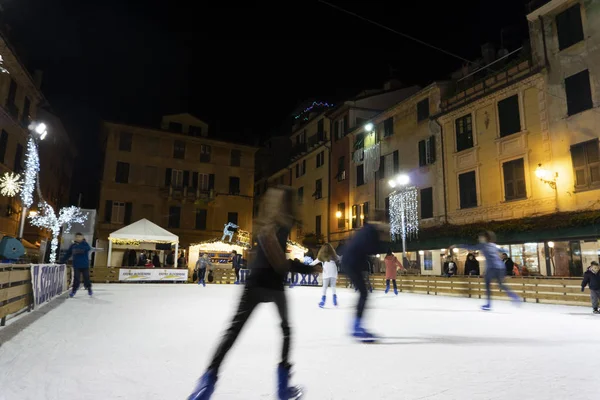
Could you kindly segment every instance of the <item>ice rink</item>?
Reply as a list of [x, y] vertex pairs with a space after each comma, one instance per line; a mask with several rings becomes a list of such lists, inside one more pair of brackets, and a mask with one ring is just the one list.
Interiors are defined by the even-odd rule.
[[[304, 385], [309, 400], [346, 399], [468, 400], [485, 399], [527, 400], [594, 399], [599, 398], [597, 381], [600, 370], [600, 317], [591, 315], [591, 308], [526, 304], [519, 308], [497, 300], [493, 313], [478, 311], [482, 300], [422, 295], [373, 293], [368, 304], [367, 326], [386, 338], [382, 344], [357, 344], [347, 336], [357, 295], [346, 289], [338, 290], [340, 308], [319, 309], [320, 288], [297, 287], [288, 291], [293, 335], [292, 360], [295, 366], [292, 382]], [[95, 285], [95, 297], [90, 298], [82, 292], [46, 314], [0, 348], [0, 400], [101, 400], [118, 399], [141, 400], [184, 400], [203, 371], [223, 330], [231, 317], [242, 287], [222, 285], [133, 285]], [[275, 370], [281, 347], [279, 322], [274, 305], [262, 305], [252, 317], [223, 365], [214, 399], [275, 399]]]

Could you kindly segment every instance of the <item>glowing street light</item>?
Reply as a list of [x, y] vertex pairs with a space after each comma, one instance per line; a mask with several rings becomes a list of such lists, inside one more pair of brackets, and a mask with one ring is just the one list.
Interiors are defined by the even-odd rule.
[[364, 128], [365, 130], [365, 131], [369, 132], [373, 131], [374, 125], [371, 123], [367, 123]]
[[410, 183], [410, 178], [409, 176], [405, 174], [402, 174], [397, 177], [397, 181], [399, 185], [404, 186]]
[[341, 211], [337, 211], [335, 214], [336, 218], [339, 219], [343, 216], [342, 215]]

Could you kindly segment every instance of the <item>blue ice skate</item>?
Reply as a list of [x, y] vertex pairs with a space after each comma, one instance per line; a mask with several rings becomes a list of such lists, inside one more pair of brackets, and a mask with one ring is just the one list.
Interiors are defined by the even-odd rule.
[[387, 281], [386, 282], [385, 294], [387, 294], [389, 292], [390, 288], [390, 284], [389, 280]]
[[335, 293], [333, 296], [333, 305], [337, 307], [338, 305], [337, 299], [337, 295]]
[[209, 400], [214, 392], [217, 379], [217, 375], [213, 371], [209, 370], [200, 378], [194, 390], [187, 400]]
[[394, 288], [394, 293], [397, 297], [398, 296], [398, 292], [399, 293], [397, 288]]
[[75, 291], [71, 291], [69, 294], [69, 297], [72, 298], [74, 297], [76, 293]]
[[326, 296], [324, 296], [326, 295], [322, 296], [320, 303], [319, 301], [319, 306], [320, 308], [324, 308], [326, 300]]
[[491, 306], [490, 304], [486, 304], [482, 306], [481, 305], [481, 310], [485, 311], [489, 311], [491, 310]]
[[280, 364], [277, 370], [278, 386], [277, 400], [295, 400], [300, 399], [303, 395], [303, 389], [298, 386], [289, 386], [290, 368]]
[[202, 283], [203, 287], [207, 286], [206, 285], [205, 281], [203, 278]]
[[353, 337], [364, 343], [374, 343], [376, 340], [376, 336], [371, 333], [361, 326], [361, 320], [357, 318], [355, 321], [352, 334]]
[[90, 296], [94, 295], [93, 294], [92, 288], [88, 288], [87, 291], [88, 291], [88, 295]]

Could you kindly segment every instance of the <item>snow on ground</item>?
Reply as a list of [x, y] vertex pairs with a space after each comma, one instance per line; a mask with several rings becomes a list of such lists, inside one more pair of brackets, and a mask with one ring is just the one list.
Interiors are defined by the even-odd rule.
[[[600, 317], [590, 315], [591, 308], [527, 304], [515, 309], [507, 302], [496, 302], [495, 312], [487, 313], [478, 310], [482, 300], [434, 296], [402, 294], [398, 297], [377, 292], [370, 297], [367, 325], [386, 338], [383, 344], [356, 344], [347, 335], [357, 297], [352, 290], [338, 290], [341, 308], [318, 309], [320, 288], [297, 287], [288, 291], [294, 335], [292, 357], [296, 368], [292, 381], [306, 386], [306, 400], [351, 399], [462, 400], [495, 399], [596, 399], [598, 386], [593, 383], [598, 373], [600, 348]], [[0, 348], [0, 400], [102, 400], [113, 399], [150, 400], [185, 399], [197, 378], [203, 371], [236, 305], [242, 287], [223, 285], [132, 285], [96, 285], [95, 298], [89, 298], [82, 292], [42, 317]], [[279, 323], [274, 305], [259, 306], [222, 366], [214, 399], [273, 399], [275, 391], [275, 367], [279, 360], [281, 342]]]

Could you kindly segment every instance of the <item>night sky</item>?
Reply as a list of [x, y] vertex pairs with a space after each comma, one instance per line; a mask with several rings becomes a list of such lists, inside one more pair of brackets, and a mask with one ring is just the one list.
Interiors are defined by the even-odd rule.
[[[158, 126], [162, 114], [189, 112], [211, 124], [211, 137], [250, 143], [274, 133], [290, 133], [288, 116], [302, 100], [315, 99], [335, 102], [367, 88], [378, 88], [391, 75], [407, 84], [426, 84], [437, 79], [445, 79], [462, 64], [460, 60], [429, 48], [314, 0], [275, 2], [248, 2], [243, 7], [224, 1], [216, 5], [188, 5], [194, 2], [161, 1], [1, 0], [3, 22], [9, 26], [8, 38], [30, 70], [44, 70], [43, 92], [66, 126], [82, 153], [73, 188], [74, 199], [83, 191], [84, 206], [97, 208], [100, 167], [97, 144], [99, 121], [103, 119], [140, 125]], [[516, 49], [527, 36], [525, 0], [492, 0], [447, 2], [434, 8], [433, 2], [347, 2], [331, 0], [331, 3], [470, 60], [479, 57], [481, 43], [492, 41], [499, 47], [502, 27], [506, 49]]]

